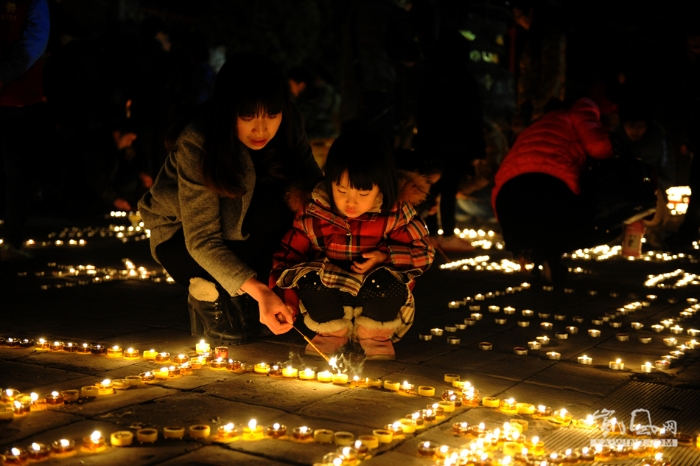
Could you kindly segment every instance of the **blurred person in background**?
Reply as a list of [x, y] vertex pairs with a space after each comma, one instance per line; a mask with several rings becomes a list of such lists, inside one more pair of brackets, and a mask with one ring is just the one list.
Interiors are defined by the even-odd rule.
[[43, 56], [48, 43], [50, 24], [47, 0], [0, 0], [0, 157], [4, 187], [5, 208], [3, 242], [1, 246], [1, 260], [30, 258], [28, 252], [23, 249], [23, 244], [28, 211], [38, 187], [35, 166], [38, 160], [36, 144], [42, 139], [42, 121], [45, 110], [42, 77]]

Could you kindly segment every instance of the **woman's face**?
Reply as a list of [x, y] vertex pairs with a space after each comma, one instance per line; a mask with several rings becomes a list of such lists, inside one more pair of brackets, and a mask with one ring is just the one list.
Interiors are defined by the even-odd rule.
[[333, 200], [336, 206], [337, 210], [349, 218], [355, 218], [369, 211], [374, 205], [377, 197], [380, 191], [377, 185], [373, 185], [372, 190], [360, 190], [350, 187], [347, 171], [345, 172], [338, 183], [332, 182], [333, 194]]
[[265, 147], [276, 134], [282, 121], [282, 112], [273, 115], [267, 114], [260, 114], [241, 116], [237, 116], [237, 135], [239, 140], [247, 147], [252, 150], [259, 150]]

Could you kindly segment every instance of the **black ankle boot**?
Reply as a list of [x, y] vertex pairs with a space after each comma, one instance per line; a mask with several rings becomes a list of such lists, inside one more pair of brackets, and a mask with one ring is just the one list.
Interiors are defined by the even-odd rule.
[[229, 344], [236, 345], [244, 343], [245, 335], [240, 320], [229, 318], [228, 305], [228, 298], [221, 293], [215, 302], [201, 301], [196, 299], [190, 294], [188, 297], [188, 306], [190, 315], [191, 329], [191, 333], [198, 336], [202, 335], [208, 338], [225, 341]]
[[237, 320], [241, 323], [244, 334], [248, 337], [265, 337], [273, 335], [266, 325], [261, 323], [259, 317], [259, 310], [256, 302], [249, 295], [242, 295], [240, 296], [234, 296], [230, 298], [230, 306], [228, 307], [229, 317], [231, 321]]

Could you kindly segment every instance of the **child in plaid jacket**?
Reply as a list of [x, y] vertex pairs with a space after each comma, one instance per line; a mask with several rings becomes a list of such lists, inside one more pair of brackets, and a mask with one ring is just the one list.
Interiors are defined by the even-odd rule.
[[[424, 199], [429, 189], [428, 181], [420, 174], [396, 171], [390, 147], [381, 136], [372, 132], [359, 130], [341, 135], [331, 146], [326, 163], [326, 179], [316, 186], [309, 201], [301, 192], [289, 193], [288, 202], [297, 213], [293, 226], [283, 238], [281, 249], [274, 255], [270, 286], [279, 293], [289, 307], [303, 314], [306, 326], [317, 333], [312, 342], [324, 352], [333, 354], [347, 344], [352, 335], [358, 339], [367, 359], [395, 359], [392, 341], [397, 342], [411, 326], [415, 311], [415, 303], [412, 293], [415, 278], [428, 269], [434, 259], [434, 250], [428, 239], [428, 231], [414, 207]], [[316, 354], [309, 345], [306, 354]]]

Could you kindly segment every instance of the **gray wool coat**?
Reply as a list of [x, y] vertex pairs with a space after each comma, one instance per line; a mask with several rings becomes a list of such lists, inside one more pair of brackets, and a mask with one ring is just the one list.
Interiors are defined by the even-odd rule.
[[[213, 277], [232, 296], [237, 295], [243, 283], [257, 274], [240, 259], [224, 244], [224, 240], [244, 241], [249, 236], [242, 231], [243, 222], [254, 192], [256, 176], [250, 152], [244, 146], [240, 153], [242, 157], [243, 183], [246, 193], [243, 197], [234, 199], [220, 196], [204, 186], [200, 161], [203, 151], [204, 134], [191, 123], [180, 133], [173, 150], [169, 154], [152, 187], [139, 202], [138, 207], [146, 228], [150, 229], [150, 244], [153, 257], [157, 262], [156, 247], [169, 239], [182, 228], [184, 234], [186, 247], [193, 259]], [[302, 166], [300, 172], [318, 180], [322, 175], [313, 157], [306, 135], [300, 125], [300, 130], [295, 138], [295, 148]], [[259, 277], [265, 283], [268, 277]]]

